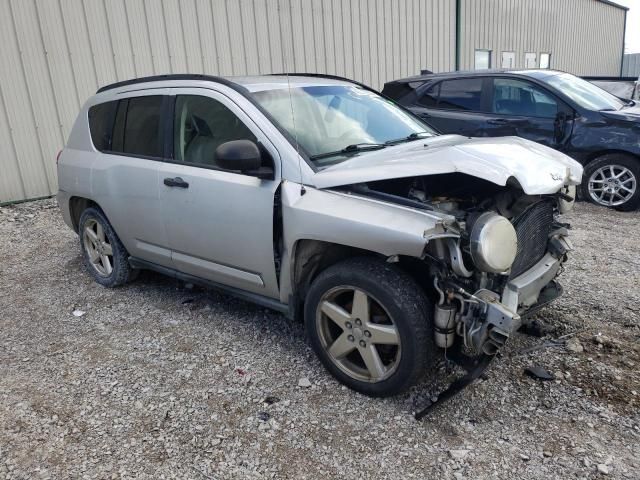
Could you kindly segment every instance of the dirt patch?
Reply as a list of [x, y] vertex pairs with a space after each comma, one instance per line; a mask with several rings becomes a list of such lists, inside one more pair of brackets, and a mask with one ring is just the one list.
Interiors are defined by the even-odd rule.
[[[548, 329], [542, 338], [516, 334], [483, 378], [420, 423], [411, 416], [416, 405], [431, 394], [431, 386], [421, 385], [407, 394], [389, 399], [370, 399], [343, 388], [325, 372], [305, 342], [302, 326], [275, 313], [211, 291], [192, 289], [157, 274], [145, 273], [133, 284], [110, 291], [95, 284], [82, 269], [76, 235], [64, 225], [53, 201], [40, 201], [0, 209], [0, 478], [239, 478], [471, 478], [476, 479], [601, 478], [598, 465], [612, 478], [640, 479], [640, 308], [640, 213], [618, 213], [582, 203], [565, 219], [573, 224], [574, 251], [561, 279], [566, 295], [535, 317]], [[525, 367], [537, 364], [556, 375], [555, 381], [542, 382], [523, 375]], [[309, 389], [297, 386], [303, 376], [311, 381]], [[72, 315], [74, 308], [87, 312], [79, 318]], [[540, 348], [546, 342], [556, 342], [555, 346]]]

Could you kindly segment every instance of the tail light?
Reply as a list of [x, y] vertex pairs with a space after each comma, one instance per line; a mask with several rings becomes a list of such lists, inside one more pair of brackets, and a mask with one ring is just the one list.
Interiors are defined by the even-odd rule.
[[59, 150], [59, 151], [56, 156], [56, 165], [58, 164], [60, 156], [61, 156], [62, 150]]

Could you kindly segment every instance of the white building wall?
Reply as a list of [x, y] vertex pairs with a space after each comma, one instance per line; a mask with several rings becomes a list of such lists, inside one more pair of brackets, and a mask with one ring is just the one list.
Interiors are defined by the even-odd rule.
[[525, 53], [535, 52], [538, 66], [541, 53], [551, 53], [551, 68], [585, 76], [616, 76], [620, 74], [625, 16], [624, 10], [598, 0], [461, 0], [460, 70], [473, 70], [475, 49], [486, 49], [492, 51], [492, 68], [501, 68], [500, 62], [503, 51], [515, 52], [515, 68], [525, 68]]
[[[101, 86], [121, 80], [148, 75], [186, 72], [228, 76], [290, 71], [326, 73], [346, 76], [380, 89], [386, 81], [419, 73], [421, 69], [440, 71], [455, 70], [456, 38], [456, 0], [0, 0], [0, 203], [49, 195], [56, 192], [55, 156], [64, 143], [81, 104]], [[525, 52], [551, 53], [551, 67], [583, 75], [619, 75], [625, 11], [597, 0], [460, 0], [460, 69], [474, 69], [474, 49], [491, 49], [493, 66], [499, 68], [502, 51], [515, 51], [516, 68], [523, 68]]]
[[349, 77], [380, 89], [386, 81], [418, 73], [422, 67], [441, 72], [455, 68], [455, 0], [0, 0], [0, 203], [49, 195], [57, 191], [55, 160], [56, 154], [65, 142], [81, 104], [101, 86], [129, 78], [168, 73], [202, 73], [227, 76], [291, 71], [326, 73]]
[[622, 76], [627, 77], [640, 77], [640, 53], [633, 54], [624, 54], [623, 69]]

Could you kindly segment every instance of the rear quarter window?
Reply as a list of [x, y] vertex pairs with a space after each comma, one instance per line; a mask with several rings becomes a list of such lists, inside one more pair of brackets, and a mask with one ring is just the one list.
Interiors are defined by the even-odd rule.
[[437, 83], [437, 84], [429, 88], [422, 94], [418, 100], [418, 105], [428, 108], [436, 108], [437, 106], [440, 89], [441, 83]]
[[118, 101], [113, 101], [91, 106], [88, 111], [88, 117], [90, 133], [93, 144], [96, 149], [100, 151], [107, 151], [111, 149], [111, 138], [116, 109]]
[[415, 89], [419, 87], [423, 82], [419, 82], [399, 83], [390, 82], [390, 83], [385, 84], [382, 94], [394, 100], [399, 102], [414, 93]]

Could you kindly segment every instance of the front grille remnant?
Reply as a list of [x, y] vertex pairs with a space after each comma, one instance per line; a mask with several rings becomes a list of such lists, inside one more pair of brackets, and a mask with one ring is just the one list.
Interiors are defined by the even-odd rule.
[[547, 250], [547, 245], [553, 222], [553, 203], [549, 200], [542, 200], [532, 205], [519, 215], [512, 222], [516, 231], [518, 244], [516, 258], [511, 268], [510, 278], [515, 278], [535, 265], [545, 254]]

